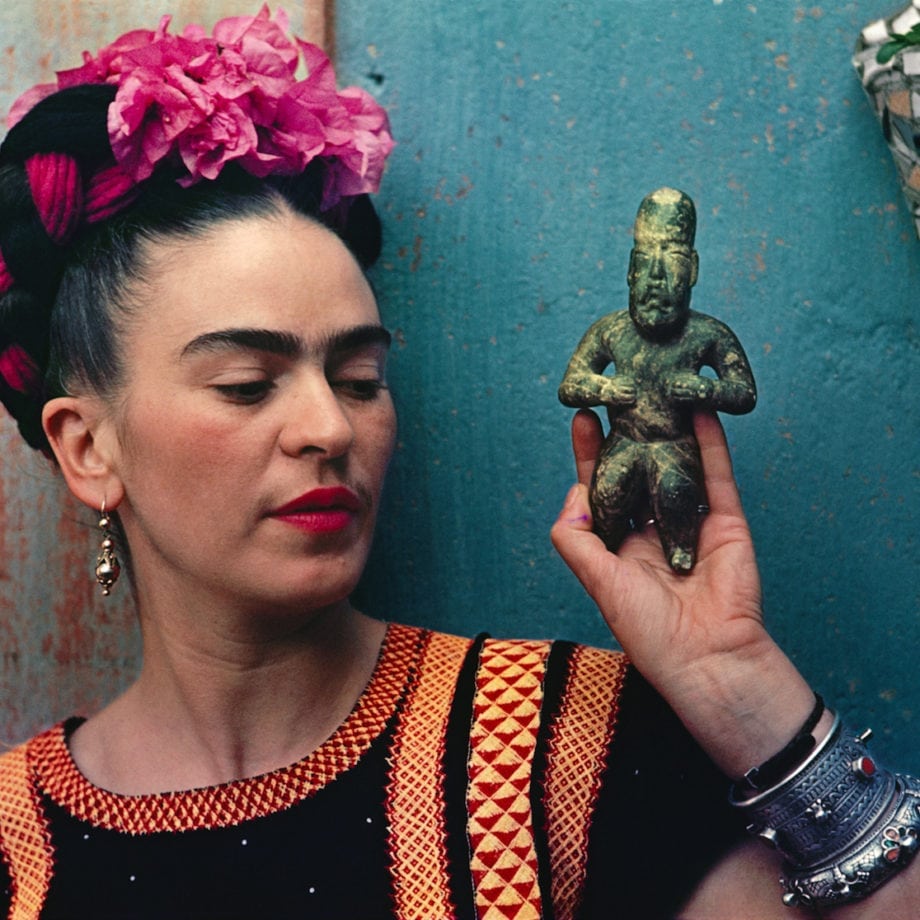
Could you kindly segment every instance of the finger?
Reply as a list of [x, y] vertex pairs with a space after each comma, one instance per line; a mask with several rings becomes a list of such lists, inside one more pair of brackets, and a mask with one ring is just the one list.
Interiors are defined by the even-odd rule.
[[590, 484], [599, 453], [603, 442], [603, 432], [601, 422], [595, 413], [587, 409], [580, 409], [574, 417], [572, 424], [572, 443], [578, 482], [585, 486]]
[[[655, 616], [644, 616], [646, 611], [662, 612], [668, 605], [668, 600], [655, 579], [649, 576], [647, 563], [639, 567], [641, 578], [636, 579], [636, 563], [628, 561], [626, 557], [608, 551], [600, 537], [591, 530], [587, 504], [587, 489], [579, 485], [571, 490], [563, 510], [552, 529], [551, 537], [554, 548], [597, 605], [605, 621], [628, 653], [631, 639], [654, 631]], [[656, 552], [660, 555], [660, 543], [655, 538]], [[631, 617], [630, 610], [638, 614]], [[630, 629], [628, 620], [634, 624]]]
[[717, 513], [743, 517], [743, 509], [733, 473], [732, 463], [724, 430], [718, 417], [714, 413], [698, 412], [694, 416], [694, 426], [701, 453], [707, 497], [711, 513]]
[[582, 484], [576, 484], [569, 490], [562, 508], [552, 529], [551, 534], [558, 528], [589, 532], [593, 531], [593, 520], [589, 504], [587, 487]]
[[598, 585], [602, 583], [601, 571], [614, 557], [608, 553], [599, 537], [593, 533], [591, 516], [587, 498], [587, 488], [583, 485], [576, 485], [570, 490], [563, 507], [551, 531], [551, 539], [554, 547], [591, 596], [596, 598]]

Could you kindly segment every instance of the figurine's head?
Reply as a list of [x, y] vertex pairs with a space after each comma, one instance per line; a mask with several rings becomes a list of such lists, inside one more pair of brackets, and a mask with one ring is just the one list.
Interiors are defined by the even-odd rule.
[[681, 331], [688, 317], [691, 290], [697, 279], [698, 257], [693, 247], [696, 223], [695, 205], [686, 194], [672, 188], [661, 188], [646, 196], [639, 207], [634, 228], [634, 247], [631, 253], [628, 274], [630, 313], [637, 328], [644, 337], [658, 340], [667, 338]]

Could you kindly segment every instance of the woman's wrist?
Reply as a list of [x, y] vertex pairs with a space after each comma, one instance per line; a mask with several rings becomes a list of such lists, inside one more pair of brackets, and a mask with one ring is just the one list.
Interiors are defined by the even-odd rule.
[[748, 831], [779, 851], [784, 857], [782, 880], [785, 904], [816, 909], [834, 908], [867, 897], [902, 871], [911, 862], [920, 847], [920, 782], [909, 776], [889, 772], [869, 752], [864, 744], [871, 732], [856, 735], [836, 718], [830, 734], [788, 777], [771, 788], [750, 797], [736, 785], [731, 798]]
[[[815, 692], [775, 643], [765, 635], [764, 639], [743, 649], [710, 657], [680, 670], [659, 690], [714, 763], [733, 781], [741, 780], [751, 769], [764, 764], [785, 748], [803, 728], [815, 706]], [[811, 733], [817, 743], [828, 734], [833, 721], [832, 713], [824, 712]]]
[[761, 764], [752, 767], [744, 773], [743, 779], [734, 785], [738, 794], [746, 797], [760, 793], [778, 784], [792, 773], [800, 768], [819, 747], [826, 734], [832, 715], [827, 709], [823, 699], [819, 694], [815, 693], [814, 707], [803, 725], [784, 747]]

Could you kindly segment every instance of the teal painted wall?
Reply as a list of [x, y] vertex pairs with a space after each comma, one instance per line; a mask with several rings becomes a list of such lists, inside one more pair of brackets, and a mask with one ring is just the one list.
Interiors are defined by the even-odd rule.
[[338, 0], [337, 43], [342, 81], [363, 83], [388, 105], [399, 142], [379, 201], [387, 236], [385, 256], [374, 274], [386, 320], [397, 334], [391, 373], [401, 415], [401, 436], [364, 603], [377, 614], [455, 631], [558, 636], [608, 644], [600, 619], [551, 548], [547, 533], [573, 475], [568, 448], [569, 411], [556, 402], [556, 387], [579, 336], [599, 314], [624, 307], [631, 222], [642, 195], [662, 184], [676, 185], [695, 197], [701, 269], [693, 305], [728, 322], [744, 343], [758, 379], [761, 400], [753, 416], [726, 419], [738, 477], [759, 550], [769, 626], [815, 686], [854, 723], [874, 725], [880, 754], [920, 767], [920, 685], [913, 664], [918, 643], [918, 445], [916, 304], [920, 254], [884, 143], [849, 61], [860, 27], [894, 10], [878, 0], [805, 6], [783, 0], [642, 0], [372, 3]]

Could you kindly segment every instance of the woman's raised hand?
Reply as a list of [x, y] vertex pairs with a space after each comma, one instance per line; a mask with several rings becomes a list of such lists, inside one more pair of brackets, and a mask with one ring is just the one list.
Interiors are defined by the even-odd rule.
[[724, 433], [716, 415], [696, 414], [695, 429], [701, 452], [710, 511], [701, 529], [696, 565], [690, 574], [676, 574], [668, 564], [653, 525], [631, 534], [613, 554], [593, 531], [587, 489], [603, 438], [599, 418], [588, 410], [580, 410], [574, 418], [572, 432], [578, 482], [571, 490], [550, 535], [556, 548], [598, 606], [612, 632], [634, 664], [661, 693], [716, 762], [729, 774], [739, 775], [784, 746], [806, 717], [814, 700], [811, 690], [766, 632], [762, 624], [760, 580], [750, 533], [740, 502]]

